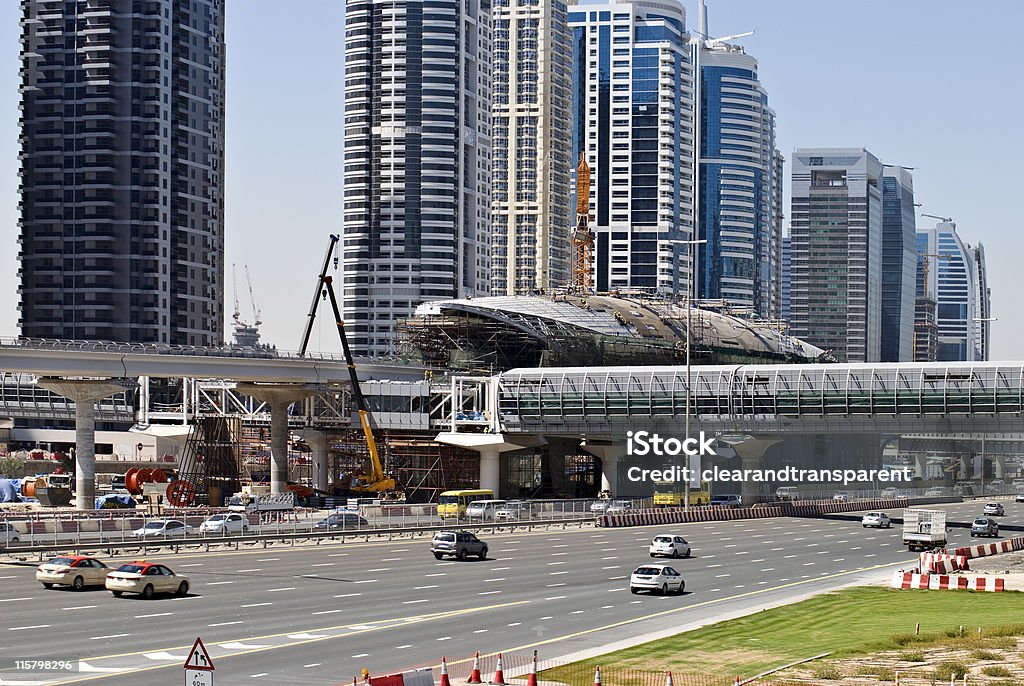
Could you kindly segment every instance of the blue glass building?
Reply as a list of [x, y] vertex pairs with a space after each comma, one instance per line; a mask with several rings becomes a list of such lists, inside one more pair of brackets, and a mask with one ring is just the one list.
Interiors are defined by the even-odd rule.
[[910, 171], [901, 167], [887, 167], [883, 170], [882, 187], [882, 291], [881, 362], [910, 361], [914, 359], [914, 320], [916, 287], [915, 280], [917, 256], [913, 182]]
[[672, 242], [692, 237], [692, 71], [688, 55], [684, 8], [676, 2], [615, 2], [571, 6], [568, 20], [573, 43], [574, 106], [572, 138], [576, 159], [582, 151], [591, 169], [591, 226], [595, 234], [595, 284], [598, 291], [636, 290], [651, 294], [674, 295], [686, 289], [685, 251]]

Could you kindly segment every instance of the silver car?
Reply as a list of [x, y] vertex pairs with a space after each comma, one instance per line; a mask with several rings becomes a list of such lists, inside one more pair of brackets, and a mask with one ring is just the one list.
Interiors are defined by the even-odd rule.
[[193, 533], [193, 528], [180, 520], [174, 519], [161, 519], [148, 522], [142, 527], [133, 531], [132, 535], [137, 538], [175, 538], [184, 537]]
[[880, 528], [891, 528], [891, 520], [885, 513], [879, 512], [869, 512], [862, 517], [862, 526], [865, 528], [871, 527]]

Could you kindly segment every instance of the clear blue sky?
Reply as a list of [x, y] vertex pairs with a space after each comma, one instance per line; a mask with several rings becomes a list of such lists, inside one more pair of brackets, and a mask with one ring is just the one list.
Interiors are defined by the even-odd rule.
[[[1024, 318], [1016, 309], [1024, 243], [1019, 216], [1024, 139], [1020, 122], [1024, 106], [1020, 72], [1024, 56], [1019, 46], [1024, 3], [1008, 0], [967, 3], [948, 0], [772, 0], [708, 0], [711, 35], [728, 35], [756, 28], [756, 35], [742, 41], [760, 63], [760, 76], [778, 116], [779, 147], [787, 157], [787, 197], [789, 156], [797, 146], [864, 146], [888, 163], [912, 166], [919, 211], [953, 217], [964, 240], [985, 243], [993, 298], [993, 359], [1023, 359], [1014, 341], [1024, 338]], [[249, 264], [264, 320], [264, 338], [284, 349], [297, 348], [315, 276], [330, 232], [341, 232], [343, 0], [307, 0], [283, 6], [278, 0], [227, 0], [227, 312], [231, 307], [230, 263]], [[18, 6], [14, 0], [3, 0], [0, 11], [0, 335], [17, 335]], [[330, 322], [313, 330], [312, 349], [336, 350], [336, 335]], [[688, 26], [696, 22], [695, 2], [687, 0]], [[243, 317], [251, 315], [242, 278]]]

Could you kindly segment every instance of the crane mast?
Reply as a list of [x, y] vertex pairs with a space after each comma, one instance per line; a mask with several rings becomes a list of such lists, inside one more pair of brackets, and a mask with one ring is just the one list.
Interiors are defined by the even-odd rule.
[[576, 226], [572, 240], [572, 267], [570, 288], [575, 292], [584, 293], [593, 293], [593, 275], [592, 270], [594, 243], [594, 236], [589, 226], [590, 186], [590, 168], [585, 159], [585, 153], [581, 151], [577, 171], [577, 207]]

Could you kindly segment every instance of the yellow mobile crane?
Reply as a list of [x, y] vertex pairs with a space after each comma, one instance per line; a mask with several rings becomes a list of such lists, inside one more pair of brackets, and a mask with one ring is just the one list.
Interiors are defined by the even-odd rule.
[[320, 300], [329, 299], [331, 304], [350, 377], [353, 397], [367, 444], [372, 472], [368, 477], [352, 483], [350, 490], [360, 493], [389, 493], [396, 490], [396, 480], [384, 474], [370, 417], [360, 385], [353, 358], [333, 286], [333, 278], [328, 273], [332, 255], [340, 239], [338, 235], [332, 234], [314, 295], [299, 352], [300, 357], [304, 356], [309, 340]]

